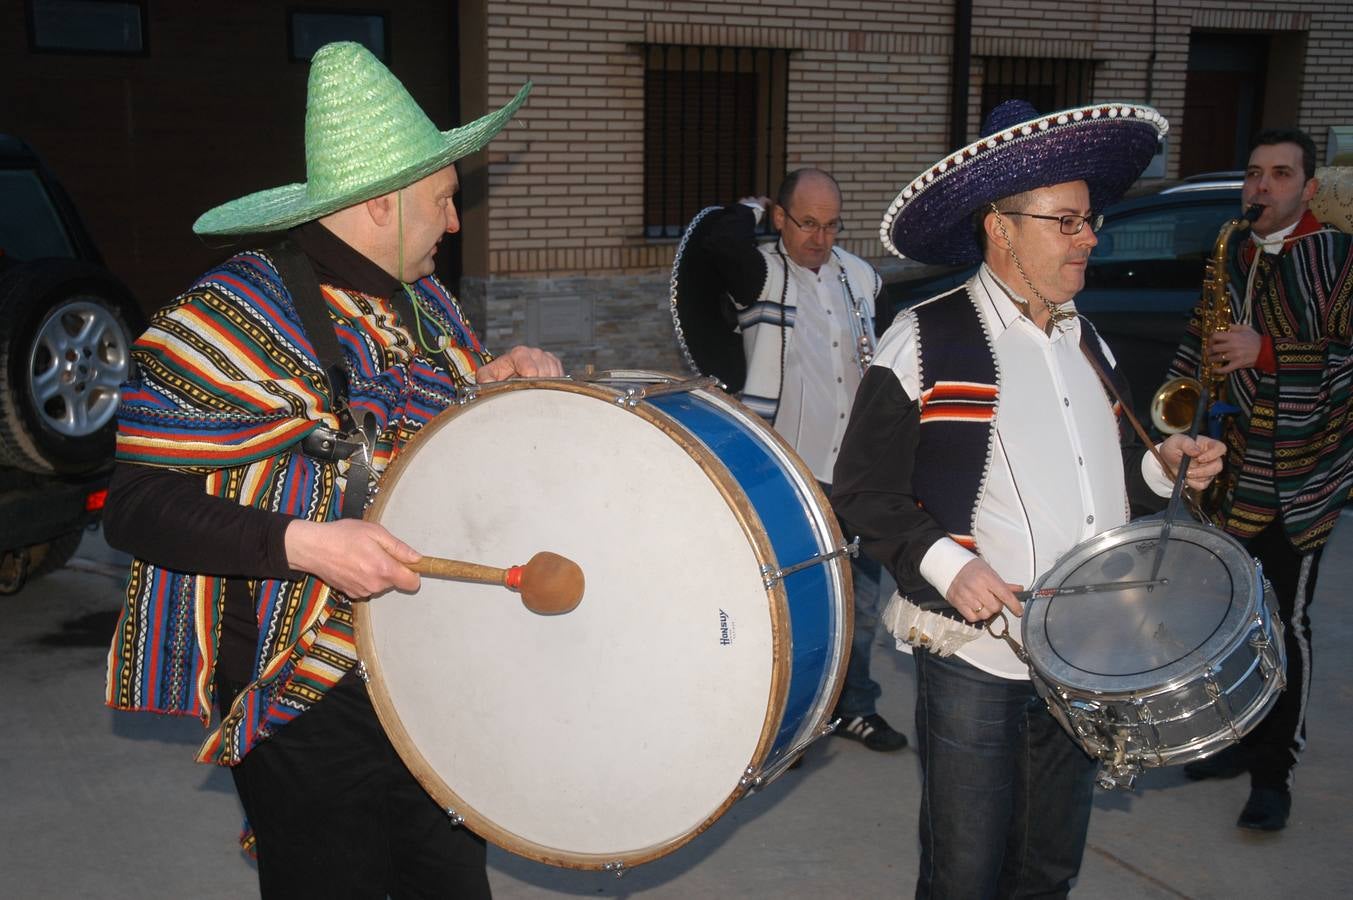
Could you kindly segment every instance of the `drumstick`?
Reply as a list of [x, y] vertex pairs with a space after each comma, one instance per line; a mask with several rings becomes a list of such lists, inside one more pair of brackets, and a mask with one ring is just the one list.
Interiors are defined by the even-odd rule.
[[1096, 592], [1137, 589], [1144, 587], [1149, 590], [1158, 585], [1164, 585], [1170, 583], [1168, 578], [1157, 579], [1111, 582], [1017, 591], [1013, 594], [1023, 604], [1032, 599], [1048, 599], [1054, 596], [1065, 595], [1073, 595]]
[[408, 566], [421, 575], [487, 584], [499, 584], [521, 593], [523, 605], [536, 614], [551, 615], [570, 612], [577, 606], [584, 592], [584, 574], [576, 562], [557, 554], [544, 551], [536, 553], [526, 564], [503, 569], [469, 562], [426, 556]]

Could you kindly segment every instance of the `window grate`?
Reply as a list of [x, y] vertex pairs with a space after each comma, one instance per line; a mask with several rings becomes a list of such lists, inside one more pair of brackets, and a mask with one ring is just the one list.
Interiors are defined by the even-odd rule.
[[645, 126], [644, 227], [647, 238], [678, 238], [686, 224], [702, 207], [730, 203], [744, 196], [769, 195], [775, 182], [785, 171], [788, 51], [778, 49], [649, 45], [645, 47]]
[[986, 57], [984, 61], [981, 120], [996, 106], [1009, 99], [1027, 99], [1041, 114], [1089, 104], [1093, 99], [1094, 65], [1093, 60], [1019, 57]]

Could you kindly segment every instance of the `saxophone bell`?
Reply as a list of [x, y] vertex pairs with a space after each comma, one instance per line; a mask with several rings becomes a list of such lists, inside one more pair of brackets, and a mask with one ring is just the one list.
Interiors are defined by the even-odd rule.
[[1234, 321], [1227, 286], [1226, 256], [1228, 243], [1234, 232], [1247, 230], [1263, 213], [1266, 205], [1257, 203], [1249, 205], [1240, 216], [1225, 223], [1219, 232], [1205, 270], [1202, 298], [1199, 307], [1200, 354], [1198, 377], [1179, 376], [1169, 379], [1155, 392], [1150, 408], [1152, 422], [1164, 434], [1191, 432], [1204, 383], [1214, 403], [1225, 398], [1225, 377], [1215, 371], [1208, 353], [1208, 341], [1212, 335], [1228, 330]]
[[1191, 430], [1202, 391], [1202, 385], [1198, 379], [1186, 376], [1180, 376], [1167, 380], [1156, 392], [1150, 405], [1151, 419], [1156, 428], [1163, 434], [1187, 433]]

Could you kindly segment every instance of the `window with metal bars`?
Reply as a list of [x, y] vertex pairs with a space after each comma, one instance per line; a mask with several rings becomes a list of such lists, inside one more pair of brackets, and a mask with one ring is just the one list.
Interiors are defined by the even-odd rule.
[[689, 220], [703, 207], [734, 202], [742, 197], [770, 195], [785, 172], [788, 51], [780, 49], [651, 45], [645, 47], [645, 142], [644, 219], [645, 237], [677, 238]]
[[984, 61], [981, 121], [996, 106], [1009, 99], [1027, 99], [1041, 114], [1089, 104], [1093, 96], [1094, 64], [1092, 60], [1018, 57], [987, 57]]

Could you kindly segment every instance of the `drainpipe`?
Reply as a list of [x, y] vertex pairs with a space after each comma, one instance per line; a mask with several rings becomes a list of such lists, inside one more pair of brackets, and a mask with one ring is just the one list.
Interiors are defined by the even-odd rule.
[[948, 147], [957, 148], [967, 145], [967, 123], [971, 61], [972, 0], [954, 0], [953, 57], [951, 75], [950, 133]]
[[1152, 0], [1151, 15], [1151, 47], [1148, 57], [1146, 68], [1147, 78], [1145, 104], [1153, 105], [1155, 67], [1157, 59], [1157, 0]]

